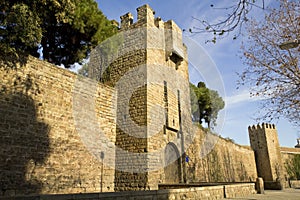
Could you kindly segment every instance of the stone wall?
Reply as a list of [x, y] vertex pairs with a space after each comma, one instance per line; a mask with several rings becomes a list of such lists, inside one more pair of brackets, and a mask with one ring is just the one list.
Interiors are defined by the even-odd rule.
[[[158, 183], [194, 181], [247, 181], [253, 174], [247, 167], [253, 167], [251, 162], [246, 159], [251, 158], [249, 151], [226, 142], [218, 142], [215, 149], [204, 149], [209, 143], [200, 144], [204, 134], [192, 125], [191, 116], [188, 67], [186, 48], [182, 42], [182, 33], [179, 27], [172, 21], [163, 22], [160, 18], [155, 18], [153, 10], [146, 4], [138, 9], [138, 20], [134, 24], [132, 16], [129, 12], [121, 17], [121, 32], [96, 47], [91, 54], [89, 75], [97, 80], [103, 81], [105, 85], [93, 81], [34, 58], [30, 57], [26, 66], [9, 69], [1, 68], [1, 123], [1, 177], [0, 188], [4, 195], [43, 193], [59, 193], [132, 190], [149, 190], [158, 189]], [[243, 155], [248, 166], [237, 159], [238, 155]], [[186, 151], [190, 156], [191, 162], [185, 163]]]
[[266, 181], [274, 181], [283, 179], [282, 172], [282, 164], [279, 144], [277, 130], [274, 124], [261, 123], [261, 125], [253, 126], [248, 128], [251, 146], [254, 151], [255, 152], [258, 176], [263, 178], [265, 182]]
[[153, 190], [151, 191], [129, 191], [125, 192], [105, 193], [74, 194], [56, 195], [47, 195], [31, 196], [27, 197], [21, 196], [12, 199], [21, 200], [41, 199], [54, 200], [58, 199], [63, 200], [99, 200], [97, 199], [106, 200], [141, 200], [158, 199], [165, 200], [169, 199], [171, 200], [176, 199], [180, 200], [182, 199], [205, 200], [212, 200], [228, 198], [233, 198], [247, 196], [256, 193], [254, 183], [250, 183], [246, 184], [223, 185], [217, 186], [195, 187], [176, 189]]
[[[26, 65], [14, 68], [0, 67], [0, 188], [1, 196], [36, 194], [107, 192], [129, 190], [157, 190], [160, 183], [239, 182], [252, 182], [259, 176], [265, 175], [265, 180], [273, 183], [282, 172], [281, 163], [288, 162], [295, 154], [295, 150], [284, 149], [280, 152], [276, 128], [272, 125], [265, 124], [248, 128], [252, 148], [237, 145], [230, 140], [207, 132], [192, 123], [189, 86], [188, 64], [186, 48], [182, 41], [182, 33], [179, 27], [172, 21], [163, 22], [160, 18], [155, 18], [153, 10], [146, 4], [138, 9], [138, 19], [134, 24], [132, 14], [128, 13], [121, 17], [121, 32], [94, 49], [90, 59], [90, 77], [105, 83], [101, 84], [88, 78], [80, 77], [73, 73], [29, 56]], [[224, 188], [213, 188], [205, 191], [198, 188], [189, 190], [191, 196], [206, 194], [219, 196], [220, 191], [224, 192]], [[184, 193], [180, 190], [167, 193], [173, 197], [183, 197]], [[228, 196], [237, 192], [235, 187], [227, 187]], [[241, 192], [251, 190], [252, 185], [238, 191]], [[258, 160], [258, 168], [254, 162]]]
[[[27, 65], [14, 69], [1, 68], [1, 118], [0, 122], [1, 140], [0, 152], [1, 156], [0, 169], [2, 196], [39, 193], [44, 194], [91, 192], [109, 192], [115, 190], [115, 185], [123, 184], [127, 187], [133, 187], [146, 189], [157, 188], [158, 183], [166, 182], [165, 170], [164, 166], [167, 161], [160, 155], [158, 162], [163, 164], [157, 165], [151, 163], [147, 164], [149, 168], [162, 167], [148, 173], [153, 176], [144, 173], [145, 180], [137, 179], [137, 181], [126, 185], [126, 181], [138, 177], [143, 178], [143, 174], [138, 175], [133, 172], [122, 172], [116, 176], [115, 167], [119, 167], [115, 161], [118, 155], [115, 151], [115, 144], [118, 145], [116, 119], [117, 97], [113, 89], [109, 87], [98, 83], [34, 58], [29, 57]], [[247, 182], [255, 179], [256, 175], [254, 162], [253, 151], [216, 136], [207, 134], [194, 126], [188, 127], [189, 122], [183, 123], [182, 132], [172, 131], [180, 128], [179, 124], [168, 129], [162, 124], [156, 126], [160, 118], [149, 118], [152, 124], [146, 133], [151, 135], [148, 145], [137, 142], [133, 145], [132, 140], [119, 137], [119, 142], [124, 142], [122, 148], [142, 153], [147, 152], [163, 151], [162, 155], [166, 156], [163, 147], [172, 142], [178, 151], [182, 151], [182, 133], [185, 140], [193, 142], [185, 146], [189, 160], [188, 164], [176, 154], [175, 158], [171, 157], [170, 164], [178, 159], [180, 168], [178, 181], [182, 181], [182, 177], [191, 182], [243, 181]], [[180, 87], [172, 86], [175, 76], [171, 79], [152, 70], [151, 74], [169, 81], [172, 87], [166, 87], [172, 111], [169, 117], [178, 115], [178, 99], [180, 95], [172, 88], [179, 88], [180, 91], [184, 91], [184, 84]], [[149, 102], [162, 107], [164, 112], [164, 84], [152, 84], [157, 82], [153, 81], [147, 90]], [[130, 100], [135, 102], [129, 105], [141, 105], [137, 102], [143, 95], [144, 88], [137, 88]], [[182, 117], [189, 117], [188, 105], [182, 104]], [[171, 67], [165, 70], [169, 73], [173, 73], [177, 70]], [[182, 95], [180, 102], [185, 102], [187, 97]], [[145, 188], [148, 178], [151, 188]], [[130, 113], [131, 119], [135, 119], [135, 113]], [[122, 164], [133, 161], [128, 159], [121, 162]], [[140, 117], [137, 117], [135, 122], [139, 122]], [[152, 110], [156, 114], [149, 117], [157, 117], [156, 113]]]
[[289, 187], [299, 189], [300, 187], [300, 180], [290, 180], [289, 183]]
[[191, 146], [188, 148], [187, 154], [189, 158], [189, 162], [187, 164], [187, 174], [189, 182], [248, 182], [255, 181], [257, 176], [256, 167], [254, 156], [254, 152], [248, 147], [241, 146], [236, 144], [231, 141], [216, 135], [204, 132], [202, 129], [198, 128], [198, 131]]
[[225, 185], [224, 188], [224, 197], [227, 198], [233, 198], [242, 197], [246, 196], [250, 194], [256, 194], [255, 188], [255, 184], [253, 183], [250, 183], [246, 184], [241, 184]]
[[[287, 172], [287, 165], [291, 165], [291, 161], [294, 157], [296, 155], [300, 156], [300, 148], [293, 148], [281, 147], [280, 150], [281, 150], [281, 154], [283, 170], [282, 172], [285, 179], [287, 181], [290, 179], [291, 179], [290, 175]], [[286, 185], [286, 187], [291, 187], [291, 185], [287, 182]]]
[[[25, 194], [43, 194], [93, 192], [106, 191], [114, 191], [114, 158], [115, 152], [114, 148], [116, 123], [115, 122], [115, 93], [111, 88], [94, 82], [88, 79], [82, 78], [71, 72], [29, 56], [26, 66], [19, 66], [14, 69], [0, 66], [0, 187], [1, 196], [5, 196]], [[105, 150], [105, 155], [101, 154]]]

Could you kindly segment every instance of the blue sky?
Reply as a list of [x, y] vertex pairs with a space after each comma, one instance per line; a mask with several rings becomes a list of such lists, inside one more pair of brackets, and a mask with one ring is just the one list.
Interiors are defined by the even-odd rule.
[[[199, 48], [194, 50], [200, 52], [203, 58], [200, 63], [204, 66], [216, 68], [218, 71], [223, 81], [224, 91], [220, 91], [220, 89], [213, 84], [208, 84], [208, 87], [219, 91], [226, 103], [226, 107], [221, 116], [224, 122], [218, 132], [222, 137], [227, 137], [232, 138], [237, 144], [249, 145], [249, 141], [247, 127], [257, 123], [254, 119], [259, 108], [259, 99], [250, 98], [248, 88], [236, 89], [236, 83], [238, 79], [236, 72], [241, 72], [244, 67], [239, 57], [239, 52], [242, 40], [246, 38], [246, 35], [241, 37], [236, 40], [232, 40], [233, 35], [221, 40], [217, 41], [217, 44], [206, 44], [205, 41], [213, 35], [203, 34], [198, 34], [193, 36], [187, 35], [188, 39], [196, 43]], [[222, 11], [211, 8], [211, 3], [216, 7], [223, 8], [231, 5], [235, 2], [232, 0], [217, 1], [217, 0], [210, 1], [188, 0], [183, 1], [179, 0], [167, 0], [169, 1], [147, 0], [143, 1], [139, 0], [97, 0], [99, 7], [106, 16], [110, 19], [114, 19], [120, 22], [120, 16], [131, 11], [136, 21], [136, 8], [145, 4], [149, 4], [156, 13], [155, 17], [160, 17], [165, 21], [172, 19], [184, 30], [197, 25], [196, 21], [191, 18], [194, 17], [201, 19], [209, 20], [210, 22], [222, 19], [226, 15]], [[285, 120], [281, 120], [272, 122], [277, 126], [279, 137], [279, 141], [282, 146], [286, 146], [293, 147], [296, 143], [296, 138], [300, 136], [300, 132]], [[252, 14], [257, 17], [263, 18], [263, 12], [259, 9], [253, 9]], [[193, 83], [197, 82], [198, 75], [194, 73], [191, 66], [190, 76]], [[271, 0], [266, 0], [266, 5], [270, 4]], [[199, 81], [202, 79], [199, 75]]]

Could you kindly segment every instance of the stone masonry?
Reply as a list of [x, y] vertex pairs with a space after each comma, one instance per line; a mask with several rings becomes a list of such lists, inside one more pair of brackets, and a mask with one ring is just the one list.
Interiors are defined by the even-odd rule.
[[[135, 190], [157, 190], [160, 184], [170, 184], [208, 182], [252, 182], [260, 175], [267, 181], [274, 181], [282, 175], [281, 155], [275, 126], [266, 124], [249, 128], [250, 139], [252, 148], [238, 145], [229, 140], [213, 134], [207, 133], [192, 123], [191, 116], [187, 48], [182, 42], [182, 33], [179, 27], [171, 20], [165, 22], [155, 15], [151, 7], [144, 5], [137, 9], [138, 21], [134, 22], [131, 12], [121, 16], [120, 32], [94, 49], [91, 55], [89, 78], [81, 77], [76, 74], [35, 58], [29, 56], [25, 65], [10, 68], [2, 63], [0, 67], [0, 196], [107, 192]], [[294, 152], [290, 149], [285, 152], [284, 161], [288, 160]]]
[[[114, 191], [114, 167], [105, 165], [101, 161], [99, 143], [106, 144], [109, 149], [115, 142], [115, 94], [113, 89], [85, 78], [79, 78], [76, 74], [29, 56], [26, 66], [13, 69], [0, 67], [0, 145], [0, 194], [5, 196], [31, 194], [71, 193], [109, 191]], [[82, 129], [90, 131], [92, 127], [86, 127], [85, 121], [92, 121], [96, 124], [106, 137], [96, 138], [92, 138]], [[104, 162], [109, 159], [110, 155], [105, 155]], [[89, 114], [92, 109], [94, 116]], [[75, 119], [80, 115], [82, 119]], [[114, 158], [114, 149], [112, 153]]]
[[263, 178], [265, 182], [266, 181], [277, 181], [282, 179], [282, 164], [279, 144], [277, 131], [274, 124], [266, 124], [264, 123], [260, 125], [254, 126], [248, 128], [251, 146], [255, 153], [256, 164], [258, 176]]
[[[137, 22], [133, 23], [133, 17], [131, 12], [121, 16], [121, 37], [116, 36], [116, 40], [121, 38], [121, 42], [115, 47], [115, 51], [118, 52], [117, 58], [109, 62], [109, 80], [104, 82], [115, 87], [117, 91], [117, 110], [116, 157], [115, 190], [140, 190], [157, 189], [159, 182], [164, 182], [166, 178], [163, 167], [175, 162], [174, 167], [168, 170], [176, 169], [177, 174], [173, 174], [176, 181], [183, 182], [185, 177], [182, 166], [184, 163], [180, 156], [185, 152], [184, 146], [184, 142], [189, 136], [188, 128], [192, 126], [191, 118], [182, 116], [190, 116], [190, 107], [188, 70], [186, 48], [182, 42], [182, 34], [180, 28], [172, 21], [164, 22], [160, 19], [154, 17], [154, 11], [147, 5], [137, 8], [138, 16]], [[173, 155], [172, 159], [165, 159]], [[98, 60], [106, 60], [103, 57]]]
[[265, 182], [265, 187], [269, 189], [279, 189], [285, 187], [289, 187], [289, 174], [287, 173], [286, 166], [293, 157], [300, 154], [300, 150], [298, 148], [294, 148], [280, 147], [278, 139], [278, 135], [277, 130], [274, 124], [264, 123], [260, 125], [249, 126], [248, 129], [250, 140], [251, 147], [255, 153], [255, 157], [257, 172], [258, 176], [263, 178]]

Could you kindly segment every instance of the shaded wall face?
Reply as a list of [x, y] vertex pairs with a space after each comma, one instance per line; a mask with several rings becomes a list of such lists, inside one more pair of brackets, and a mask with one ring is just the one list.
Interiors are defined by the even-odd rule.
[[32, 98], [24, 94], [20, 93], [1, 92], [0, 95], [0, 170], [0, 187], [2, 195], [28, 194], [33, 193], [38, 193], [42, 191], [43, 185], [42, 181], [38, 179], [34, 173], [34, 168], [38, 165], [42, 165], [49, 156], [50, 148], [49, 134], [50, 128], [46, 123], [37, 118], [37, 113], [36, 106]]
[[[113, 191], [114, 164], [107, 160], [113, 160], [109, 154], [115, 155], [113, 146], [115, 142], [115, 119], [113, 91], [107, 87], [95, 84], [91, 81], [77, 78], [75, 74], [52, 65], [30, 57], [25, 65], [17, 70], [0, 68], [0, 142], [0, 186], [1, 196], [29, 194], [93, 192], [99, 192], [102, 186], [102, 191]], [[104, 160], [100, 158], [100, 152], [105, 151]], [[87, 122], [93, 120], [95, 126], [91, 127]], [[102, 130], [103, 137], [100, 137], [98, 130]], [[106, 143], [109, 147], [98, 147]], [[90, 130], [88, 134], [82, 130]], [[96, 132], [98, 136], [94, 138]], [[111, 148], [109, 152], [106, 148]]]
[[198, 129], [194, 141], [187, 151], [187, 154], [189, 158], [189, 162], [187, 164], [187, 174], [189, 182], [244, 182], [255, 181], [257, 177], [256, 166], [254, 156], [254, 152], [248, 148], [235, 144], [228, 140], [222, 138], [218, 136], [206, 133], [200, 129]]
[[[294, 180], [298, 179], [299, 180], [300, 171], [299, 170], [300, 150], [299, 148], [298, 148], [285, 148], [283, 149], [285, 150], [281, 151], [282, 165], [282, 177], [283, 177], [285, 181], [290, 180]], [[287, 187], [289, 187], [288, 185]]]

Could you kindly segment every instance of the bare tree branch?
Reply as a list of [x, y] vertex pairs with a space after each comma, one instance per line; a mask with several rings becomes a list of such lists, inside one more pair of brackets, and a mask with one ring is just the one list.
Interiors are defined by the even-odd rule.
[[[248, 21], [248, 16], [253, 7], [259, 8], [260, 9], [265, 10], [265, 4], [264, 0], [258, 1], [258, 2], [254, 0], [237, 0], [235, 4], [234, 5], [223, 8], [212, 8], [214, 9], [220, 9], [224, 10], [229, 11], [229, 13], [227, 17], [219, 22], [215, 23], [212, 23], [206, 20], [202, 20], [196, 17], [192, 18], [197, 21], [199, 24], [199, 26], [196, 26], [190, 29], [191, 34], [192, 33], [205, 33], [203, 32], [213, 33], [214, 35], [213, 39], [210, 41], [215, 42], [216, 42], [216, 38], [224, 36], [225, 32], [227, 35], [231, 32], [238, 30], [236, 35], [234, 35], [233, 39], [235, 39], [241, 34], [243, 25]], [[214, 5], [211, 5], [211, 7], [214, 7]], [[260, 7], [260, 3], [262, 4]]]
[[300, 2], [294, 1], [280, 0], [280, 8], [274, 9], [266, 16], [265, 21], [258, 23], [253, 19], [247, 29], [249, 36], [248, 43], [242, 47], [243, 55], [242, 59], [247, 67], [240, 75], [240, 85], [249, 85], [251, 89], [251, 95], [264, 97], [262, 104], [261, 115], [257, 120], [272, 120], [284, 117], [298, 127], [300, 124], [300, 70], [299, 65], [300, 47], [286, 50], [280, 50], [279, 44], [292, 40], [300, 38], [300, 29], [299, 16]]

